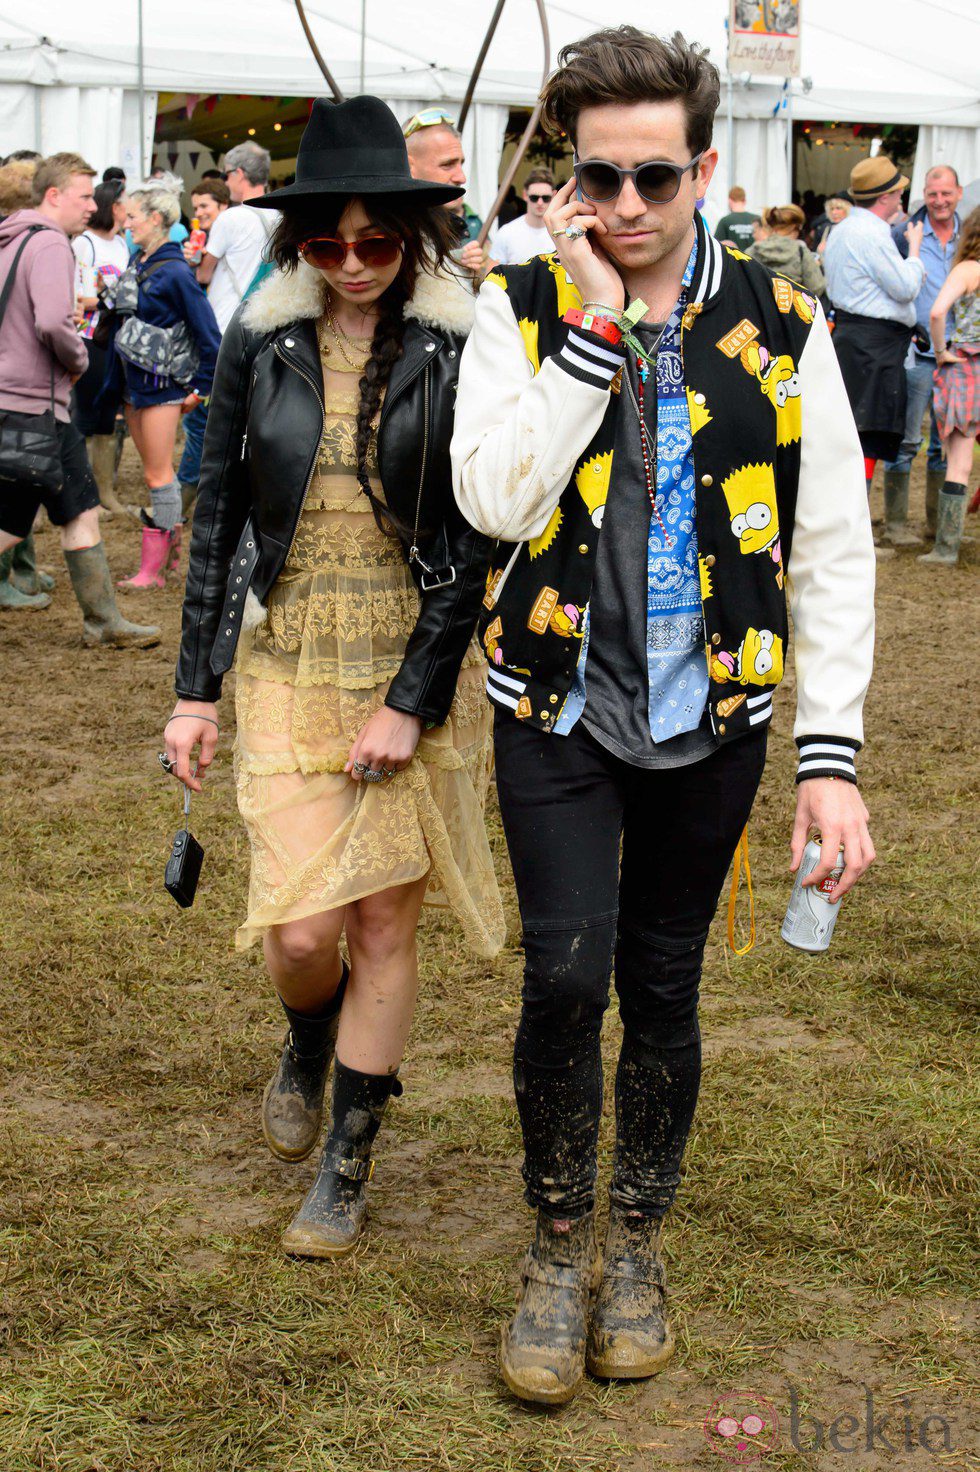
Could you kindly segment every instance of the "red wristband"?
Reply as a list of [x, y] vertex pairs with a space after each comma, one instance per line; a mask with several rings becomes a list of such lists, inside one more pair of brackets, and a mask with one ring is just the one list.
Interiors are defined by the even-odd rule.
[[563, 320], [566, 324], [590, 331], [601, 337], [613, 346], [619, 345], [622, 339], [622, 332], [618, 325], [610, 318], [602, 316], [598, 316], [580, 309], [571, 309], [565, 313]]

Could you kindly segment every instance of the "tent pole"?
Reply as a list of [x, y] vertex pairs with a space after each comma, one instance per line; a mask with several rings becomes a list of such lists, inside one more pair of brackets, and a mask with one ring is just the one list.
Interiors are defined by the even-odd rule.
[[[477, 237], [477, 244], [484, 245], [509, 189], [536, 131], [542, 110], [542, 104], [539, 96], [511, 162], [500, 185], [497, 196]], [[542, 90], [550, 72], [551, 66], [551, 48], [549, 24], [544, 0], [535, 0], [541, 28], [544, 55], [541, 85]]]
[[791, 79], [787, 79], [786, 110], [787, 114], [786, 151], [788, 178], [788, 193], [787, 202], [792, 203], [794, 160], [793, 133], [792, 84]]
[[736, 183], [734, 149], [734, 117], [733, 96], [734, 88], [732, 75], [729, 69], [727, 81], [727, 140], [728, 162], [728, 194]]
[[138, 31], [138, 55], [137, 59], [138, 81], [139, 135], [140, 158], [139, 173], [141, 179], [146, 171], [145, 128], [144, 47], [143, 18], [143, 0], [138, 0], [137, 7]]
[[366, 60], [365, 56], [366, 44], [366, 18], [367, 0], [361, 0], [361, 26], [360, 49], [360, 91], [363, 96], [365, 85]]

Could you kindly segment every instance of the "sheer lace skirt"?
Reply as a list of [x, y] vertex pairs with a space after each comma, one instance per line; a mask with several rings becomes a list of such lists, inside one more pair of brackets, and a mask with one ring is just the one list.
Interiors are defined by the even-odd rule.
[[483, 660], [475, 643], [465, 657], [449, 718], [443, 726], [424, 732], [410, 767], [382, 784], [355, 783], [343, 770], [357, 733], [382, 704], [418, 615], [418, 595], [398, 544], [378, 530], [368, 502], [346, 476], [322, 475], [311, 490], [284, 571], [267, 598], [267, 622], [243, 635], [237, 662], [235, 768], [239, 807], [252, 845], [248, 914], [235, 939], [241, 948], [250, 946], [271, 926], [343, 906], [382, 890], [430, 876], [425, 903], [452, 907], [473, 950], [488, 957], [500, 949], [505, 931], [483, 813], [492, 760], [491, 711], [485, 698]]

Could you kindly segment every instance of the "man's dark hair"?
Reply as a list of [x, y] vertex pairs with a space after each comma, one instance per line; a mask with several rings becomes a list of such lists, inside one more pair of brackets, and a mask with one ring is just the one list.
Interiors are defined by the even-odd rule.
[[14, 151], [3, 159], [3, 165], [19, 162], [24, 162], [39, 161], [43, 156], [35, 150], [25, 149]]
[[677, 31], [669, 40], [650, 35], [631, 25], [602, 30], [561, 48], [558, 67], [546, 83], [542, 95], [544, 125], [554, 133], [566, 133], [575, 145], [580, 112], [585, 108], [609, 104], [681, 101], [685, 109], [687, 142], [693, 156], [710, 147], [714, 116], [720, 103], [720, 77], [705, 48], [689, 42]]
[[216, 179], [224, 182], [226, 179], [225, 171], [215, 168], [204, 170], [201, 177], [202, 182], [205, 180]]
[[108, 183], [119, 180], [125, 183], [127, 177], [124, 170], [118, 166], [109, 166], [103, 171], [102, 180], [103, 183]]
[[222, 178], [205, 177], [190, 190], [192, 200], [201, 195], [209, 196], [220, 206], [229, 207], [231, 200], [230, 190]]

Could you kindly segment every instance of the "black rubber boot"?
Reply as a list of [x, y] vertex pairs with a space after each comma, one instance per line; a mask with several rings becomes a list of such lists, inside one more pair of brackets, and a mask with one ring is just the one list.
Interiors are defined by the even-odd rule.
[[282, 1248], [290, 1255], [315, 1258], [334, 1258], [352, 1251], [361, 1233], [366, 1211], [366, 1186], [375, 1171], [370, 1152], [391, 1096], [400, 1096], [402, 1089], [396, 1074], [368, 1075], [349, 1068], [335, 1060], [331, 1124], [315, 1179], [298, 1213], [283, 1235]]
[[534, 1242], [527, 1251], [522, 1276], [522, 1289], [515, 1317], [502, 1330], [499, 1361], [501, 1373], [509, 1389], [522, 1400], [548, 1405], [563, 1404], [575, 1394], [584, 1376], [588, 1309], [598, 1278], [599, 1264], [596, 1251], [594, 1212], [569, 1222], [566, 1230], [558, 1230], [560, 1224], [539, 1211]]
[[666, 1364], [674, 1350], [674, 1339], [665, 1309], [666, 1275], [660, 1252], [662, 1219], [626, 1212], [613, 1205], [610, 1212], [601, 1281], [589, 1333], [587, 1360], [588, 1373], [603, 1379], [636, 1379], [650, 1377]]
[[325, 1011], [314, 1017], [297, 1012], [282, 1003], [289, 1025], [278, 1066], [264, 1093], [262, 1113], [263, 1134], [272, 1153], [282, 1160], [297, 1161], [306, 1158], [316, 1146], [320, 1136], [326, 1080], [334, 1053], [344, 994], [349, 976], [348, 964], [342, 962], [342, 975], [337, 991]]

